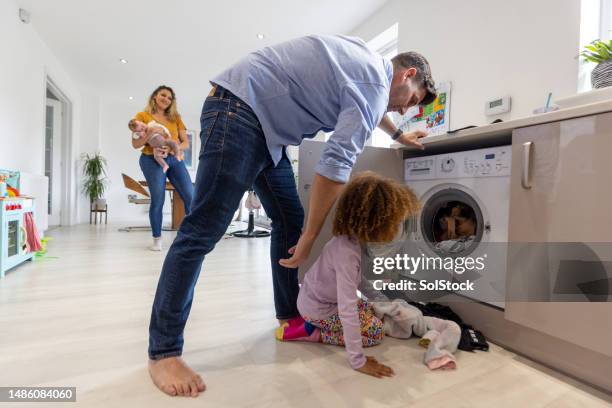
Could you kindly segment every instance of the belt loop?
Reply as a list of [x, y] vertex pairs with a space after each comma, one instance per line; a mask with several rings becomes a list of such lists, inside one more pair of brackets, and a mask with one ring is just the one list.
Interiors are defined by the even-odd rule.
[[225, 88], [221, 87], [220, 88], [220, 93], [219, 97], [220, 99], [224, 99], [226, 91]]

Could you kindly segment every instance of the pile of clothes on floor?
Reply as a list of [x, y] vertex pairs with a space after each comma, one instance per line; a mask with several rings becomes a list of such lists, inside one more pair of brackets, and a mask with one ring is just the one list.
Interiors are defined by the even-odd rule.
[[409, 302], [410, 305], [417, 308], [422, 312], [424, 316], [432, 317], [452, 321], [454, 322], [459, 326], [461, 330], [460, 340], [458, 344], [458, 349], [466, 351], [477, 351], [475, 350], [485, 351], [489, 351], [489, 346], [483, 334], [462, 320], [450, 307], [435, 303], [428, 303], [424, 304], [416, 302]]
[[482, 350], [487, 351], [489, 346], [482, 333], [476, 330], [471, 326], [464, 323], [460, 317], [447, 306], [434, 303], [423, 304], [415, 302], [408, 302], [402, 299], [396, 299], [392, 301], [376, 301], [372, 302], [376, 316], [382, 320], [385, 334], [391, 337], [406, 339], [415, 336], [420, 337], [419, 345], [425, 347], [424, 363], [431, 369], [456, 369], [456, 360], [453, 353], [458, 349], [467, 351]]

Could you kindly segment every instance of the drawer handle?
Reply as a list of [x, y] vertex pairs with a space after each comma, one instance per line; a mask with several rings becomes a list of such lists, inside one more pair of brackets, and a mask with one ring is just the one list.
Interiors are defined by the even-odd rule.
[[522, 160], [522, 165], [521, 184], [524, 189], [531, 189], [530, 170], [531, 161], [533, 148], [533, 141], [523, 143]]

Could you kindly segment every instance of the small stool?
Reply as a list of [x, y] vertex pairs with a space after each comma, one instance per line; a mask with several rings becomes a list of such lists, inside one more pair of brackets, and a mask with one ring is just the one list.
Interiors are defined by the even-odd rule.
[[105, 223], [106, 224], [107, 224], [108, 204], [106, 203], [103, 209], [97, 208], [97, 205], [94, 209], [94, 205], [92, 202], [90, 205], [90, 219], [89, 221], [91, 225], [92, 223], [92, 214], [93, 216], [94, 224], [98, 224], [98, 215], [99, 213], [100, 221], [100, 225], [102, 222], [102, 213], [104, 213]]

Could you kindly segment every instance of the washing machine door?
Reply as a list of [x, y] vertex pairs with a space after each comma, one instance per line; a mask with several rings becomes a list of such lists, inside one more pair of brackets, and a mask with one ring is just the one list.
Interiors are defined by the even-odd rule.
[[491, 226], [487, 211], [478, 196], [469, 188], [460, 184], [450, 183], [445, 183], [434, 186], [421, 197], [422, 209], [416, 227], [414, 239], [424, 255], [448, 257], [463, 257], [473, 254], [481, 244], [487, 242]]
[[[417, 224], [414, 241], [424, 255], [445, 258], [467, 258], [480, 259], [485, 265], [483, 269], [464, 269], [458, 274], [457, 269], [445, 271], [453, 282], [474, 282], [474, 290], [454, 292], [465, 297], [502, 308], [505, 306], [505, 284], [506, 244], [490, 242], [491, 232], [491, 220], [487, 209], [473, 190], [461, 184], [447, 183], [437, 185], [426, 192], [421, 198], [423, 207]], [[431, 271], [425, 271], [420, 276], [429, 276], [428, 279], [437, 278]], [[437, 271], [438, 276], [443, 271]]]

